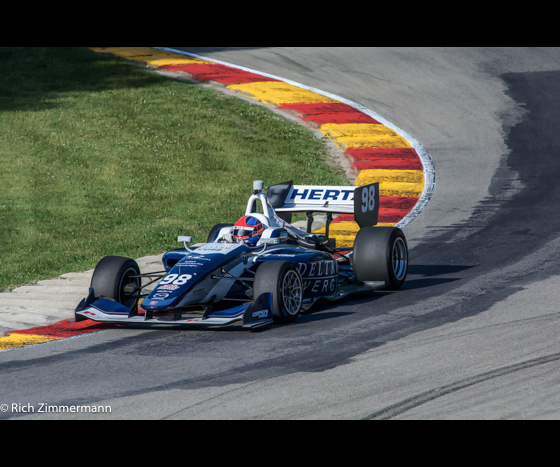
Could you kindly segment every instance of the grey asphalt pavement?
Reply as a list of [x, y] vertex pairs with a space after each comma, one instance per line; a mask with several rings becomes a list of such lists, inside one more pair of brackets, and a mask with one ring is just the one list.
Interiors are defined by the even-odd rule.
[[125, 328], [0, 354], [0, 404], [110, 404], [111, 414], [80, 414], [0, 413], [0, 418], [242, 419], [560, 419], [557, 382], [560, 377], [559, 311], [560, 189], [556, 182], [560, 161], [560, 52], [555, 48], [182, 48], [188, 51], [273, 74], [340, 95], [372, 109], [416, 137], [432, 155], [437, 173], [437, 189], [427, 209], [405, 229], [411, 248], [410, 277], [403, 289], [395, 293], [377, 292], [317, 308], [290, 326], [272, 326], [250, 334], [236, 329], [213, 330]]

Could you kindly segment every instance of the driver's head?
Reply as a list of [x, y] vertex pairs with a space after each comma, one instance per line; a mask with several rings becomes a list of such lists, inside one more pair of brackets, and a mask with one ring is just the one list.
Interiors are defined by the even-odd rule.
[[249, 246], [255, 246], [259, 241], [264, 230], [263, 224], [257, 219], [251, 216], [244, 216], [234, 225], [232, 235], [240, 243], [242, 242]]

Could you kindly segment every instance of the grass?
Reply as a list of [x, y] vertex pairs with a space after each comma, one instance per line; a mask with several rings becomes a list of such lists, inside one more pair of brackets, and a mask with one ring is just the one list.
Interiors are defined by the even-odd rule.
[[236, 221], [244, 212], [254, 179], [264, 180], [266, 186], [292, 179], [298, 184], [348, 185], [342, 172], [320, 161], [328, 158], [327, 148], [309, 130], [266, 109], [203, 87], [173, 80], [124, 61], [80, 48], [17, 48], [1, 47], [0, 52], [0, 291], [65, 273], [93, 268], [104, 255], [117, 255], [136, 258], [177, 248], [177, 235], [193, 235], [196, 241], [204, 241], [213, 224]]

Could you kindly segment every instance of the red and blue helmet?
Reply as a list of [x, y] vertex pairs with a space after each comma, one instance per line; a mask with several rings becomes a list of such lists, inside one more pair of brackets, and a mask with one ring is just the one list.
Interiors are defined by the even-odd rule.
[[232, 233], [233, 237], [239, 242], [243, 242], [250, 246], [255, 246], [258, 242], [265, 229], [263, 224], [257, 219], [251, 216], [244, 216], [234, 225]]

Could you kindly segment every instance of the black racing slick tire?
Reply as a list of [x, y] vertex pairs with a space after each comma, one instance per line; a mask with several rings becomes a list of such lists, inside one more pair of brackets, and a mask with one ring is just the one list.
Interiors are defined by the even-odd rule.
[[273, 317], [275, 324], [286, 324], [294, 322], [300, 314], [303, 303], [303, 282], [299, 273], [296, 267], [293, 263], [286, 261], [272, 261], [263, 263], [256, 272], [253, 290], [255, 300], [262, 294], [267, 293], [272, 293]]
[[141, 279], [133, 276], [140, 276], [140, 270], [136, 261], [128, 258], [113, 256], [107, 256], [100, 261], [94, 271], [91, 283], [95, 296], [99, 298], [105, 298], [114, 300], [129, 308], [133, 307], [137, 299], [134, 295], [138, 295], [138, 291], [141, 285]]
[[384, 282], [386, 290], [398, 290], [405, 282], [408, 270], [408, 249], [406, 239], [403, 232], [399, 228], [389, 227], [367, 227], [359, 230], [355, 240], [353, 252], [353, 269], [355, 278], [362, 282]]
[[232, 227], [235, 225], [233, 224], [216, 224], [211, 230], [208, 236], [207, 243], [209, 243], [213, 242], [216, 235], [220, 229], [227, 227]]

